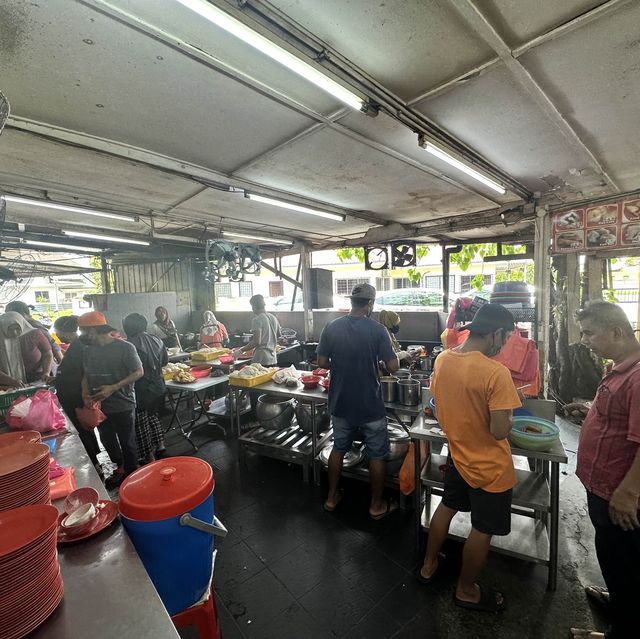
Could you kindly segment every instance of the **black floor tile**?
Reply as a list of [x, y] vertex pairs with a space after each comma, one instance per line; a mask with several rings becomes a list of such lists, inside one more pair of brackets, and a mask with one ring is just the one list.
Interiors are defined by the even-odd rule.
[[[383, 609], [379, 606], [376, 606], [360, 621], [343, 636], [348, 639], [388, 639], [394, 635], [400, 628], [399, 624]], [[427, 635], [421, 634], [416, 634], [415, 637], [424, 637]]]
[[265, 569], [264, 565], [250, 548], [242, 541], [234, 545], [224, 548], [221, 545], [219, 553], [216, 559], [214, 579], [214, 582], [217, 589], [224, 590], [233, 587], [246, 581], [261, 571]]
[[216, 596], [219, 623], [221, 634], [224, 639], [244, 639], [244, 635], [240, 630], [231, 614], [222, 601], [222, 597]]
[[257, 636], [257, 629], [267, 624], [275, 617], [294, 606], [298, 605], [294, 598], [291, 594], [272, 573], [266, 569], [242, 583], [238, 583], [234, 586], [222, 590], [220, 595], [225, 605], [244, 635]]
[[305, 543], [269, 566], [271, 570], [289, 590], [295, 597], [300, 598], [325, 579], [329, 579], [335, 575], [336, 571], [332, 561], [324, 555], [320, 555], [309, 545]]
[[[418, 638], [425, 639], [479, 639], [477, 635], [473, 632], [460, 636], [456, 634], [449, 633], [446, 628], [446, 624], [440, 620], [428, 609], [424, 609], [412, 619], [412, 621], [400, 629], [396, 634], [392, 635], [392, 639], [414, 639]], [[444, 627], [444, 631], [440, 629]], [[566, 635], [562, 634], [563, 638]], [[526, 635], [521, 638], [524, 639]]]
[[252, 549], [259, 559], [269, 565], [303, 544], [303, 539], [288, 530], [287, 528], [282, 527], [279, 529], [268, 529], [262, 530], [251, 535], [245, 539], [246, 544]]
[[[245, 637], [259, 639], [331, 639], [336, 636], [319, 623], [299, 604], [296, 602], [264, 624], [249, 624], [244, 627]], [[222, 639], [228, 639], [225, 635]]]
[[360, 587], [363, 592], [377, 602], [390, 592], [394, 587], [402, 581], [407, 581], [410, 577], [408, 572], [375, 548], [370, 548], [356, 554], [350, 559], [338, 567], [338, 571], [351, 582]]
[[364, 593], [361, 588], [337, 573], [333, 576], [326, 577], [310, 591], [300, 599], [300, 603], [309, 611], [318, 622], [323, 623], [325, 627], [338, 635], [344, 634], [369, 612], [374, 607], [374, 601]]
[[438, 591], [434, 590], [435, 586], [425, 586], [418, 583], [413, 575], [408, 575], [406, 579], [397, 584], [386, 597], [382, 599], [381, 605], [398, 623], [402, 625], [406, 624], [414, 618], [424, 607], [434, 603], [437, 599], [439, 595]]

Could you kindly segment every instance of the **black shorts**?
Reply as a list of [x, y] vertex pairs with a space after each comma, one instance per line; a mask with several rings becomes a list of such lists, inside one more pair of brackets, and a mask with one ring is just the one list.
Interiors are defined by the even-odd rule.
[[511, 511], [512, 489], [503, 492], [495, 493], [488, 492], [480, 488], [474, 488], [469, 485], [460, 474], [449, 455], [447, 462], [444, 481], [444, 491], [442, 504], [451, 509], [463, 512], [471, 512], [471, 521], [473, 528], [485, 534], [503, 536], [508, 535], [511, 530]]

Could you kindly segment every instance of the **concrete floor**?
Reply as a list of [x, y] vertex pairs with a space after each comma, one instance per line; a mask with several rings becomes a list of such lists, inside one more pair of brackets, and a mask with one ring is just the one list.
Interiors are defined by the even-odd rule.
[[[357, 481], [344, 481], [345, 500], [336, 514], [326, 514], [321, 507], [325, 489], [303, 484], [300, 467], [265, 458], [250, 457], [246, 470], [239, 467], [235, 436], [225, 439], [218, 430], [206, 425], [197, 430], [194, 439], [201, 446], [197, 455], [213, 464], [216, 481], [216, 513], [229, 529], [229, 536], [220, 544], [214, 579], [224, 639], [255, 638], [297, 639], [338, 637], [380, 639], [391, 638], [468, 639], [547, 639], [567, 637], [570, 626], [604, 628], [606, 623], [590, 607], [583, 593], [584, 584], [601, 583], [583, 489], [574, 475], [578, 427], [562, 421], [562, 439], [571, 459], [561, 475], [560, 563], [557, 592], [546, 592], [546, 568], [491, 553], [482, 579], [505, 592], [509, 608], [498, 616], [466, 611], [454, 605], [452, 595], [460, 563], [462, 544], [447, 542], [447, 566], [439, 582], [427, 587], [417, 583], [412, 575], [418, 562], [411, 511], [395, 513], [384, 521], [374, 522], [367, 515], [368, 487]], [[173, 431], [167, 441], [171, 454], [193, 454], [190, 445]]]

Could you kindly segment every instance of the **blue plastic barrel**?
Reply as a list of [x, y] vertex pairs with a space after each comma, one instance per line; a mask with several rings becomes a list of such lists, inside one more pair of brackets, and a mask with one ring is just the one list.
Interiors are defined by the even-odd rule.
[[120, 488], [120, 509], [123, 523], [155, 587], [170, 615], [174, 615], [197, 603], [207, 591], [212, 575], [212, 560], [215, 530], [214, 522], [213, 473], [209, 464], [197, 458], [182, 457], [164, 459], [138, 469], [127, 478]]

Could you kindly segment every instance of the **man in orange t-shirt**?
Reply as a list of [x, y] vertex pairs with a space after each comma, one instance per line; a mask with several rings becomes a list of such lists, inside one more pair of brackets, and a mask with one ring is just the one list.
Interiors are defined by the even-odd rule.
[[448, 534], [451, 521], [458, 511], [471, 512], [472, 529], [464, 546], [462, 568], [454, 596], [456, 605], [471, 609], [496, 612], [504, 607], [504, 594], [484, 587], [475, 581], [485, 562], [493, 535], [506, 535], [510, 534], [512, 489], [516, 482], [511, 450], [506, 438], [512, 426], [512, 410], [522, 405], [508, 369], [502, 364], [489, 358], [500, 352], [514, 328], [514, 321], [510, 312], [499, 304], [488, 304], [481, 307], [468, 328], [470, 335], [466, 342], [456, 348], [443, 352], [436, 360], [431, 388], [434, 394], [438, 420], [447, 437], [450, 451], [445, 473], [443, 498], [431, 520], [425, 561], [417, 576], [421, 583], [430, 583], [436, 575], [442, 558], [439, 552]]

